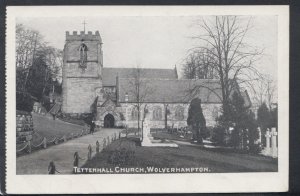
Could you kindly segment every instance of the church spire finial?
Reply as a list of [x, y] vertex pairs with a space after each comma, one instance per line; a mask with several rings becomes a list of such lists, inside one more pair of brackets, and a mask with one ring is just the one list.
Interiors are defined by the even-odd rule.
[[85, 32], [85, 25], [88, 23], [85, 22], [85, 18], [82, 24], [84, 25], [84, 34]]

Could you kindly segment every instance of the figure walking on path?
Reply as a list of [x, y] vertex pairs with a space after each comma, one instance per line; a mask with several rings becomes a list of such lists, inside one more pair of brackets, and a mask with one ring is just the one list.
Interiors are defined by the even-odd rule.
[[55, 165], [53, 161], [52, 160], [49, 164], [48, 169], [48, 174], [55, 174], [56, 172], [59, 173], [61, 172], [57, 171]]
[[92, 148], [90, 144], [89, 143], [88, 150], [88, 160], [91, 160], [92, 152]]
[[94, 133], [95, 125], [94, 121], [92, 121], [90, 128], [90, 133], [93, 134]]
[[99, 149], [100, 145], [97, 139], [96, 144], [96, 153], [99, 153]]
[[74, 160], [73, 165], [74, 167], [78, 167], [79, 161], [79, 159], [84, 160], [84, 159], [79, 156], [78, 152], [75, 152], [74, 155]]

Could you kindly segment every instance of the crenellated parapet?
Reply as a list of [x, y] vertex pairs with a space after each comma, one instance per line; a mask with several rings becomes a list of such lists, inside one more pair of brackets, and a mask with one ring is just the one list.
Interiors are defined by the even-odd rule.
[[88, 31], [87, 33], [83, 31], [77, 32], [78, 31], [73, 31], [71, 35], [69, 31], [66, 31], [66, 41], [100, 41], [101, 44], [102, 42], [102, 41], [99, 31], [95, 31], [94, 35], [92, 31]]

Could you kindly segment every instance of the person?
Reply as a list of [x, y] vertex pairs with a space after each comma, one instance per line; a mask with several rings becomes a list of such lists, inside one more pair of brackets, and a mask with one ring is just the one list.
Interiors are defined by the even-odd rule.
[[94, 133], [95, 125], [94, 121], [92, 121], [90, 128], [90, 133], [93, 134]]
[[48, 169], [48, 174], [55, 174], [55, 172], [61, 173], [58, 171], [57, 172], [55, 165], [53, 161], [52, 160], [49, 164]]
[[88, 160], [91, 160], [92, 152], [92, 148], [90, 144], [89, 143], [88, 150]]
[[74, 153], [74, 160], [73, 165], [74, 167], [78, 167], [79, 163], [79, 159], [83, 160], [85, 159], [82, 159], [79, 155], [77, 151]]
[[100, 145], [97, 139], [96, 144], [96, 153], [99, 153], [99, 149]]

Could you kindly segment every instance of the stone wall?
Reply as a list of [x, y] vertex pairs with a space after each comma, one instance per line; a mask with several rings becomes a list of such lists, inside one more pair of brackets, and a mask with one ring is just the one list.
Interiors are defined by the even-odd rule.
[[[104, 118], [108, 113], [112, 114], [115, 118], [115, 126], [123, 126], [127, 125], [127, 127], [133, 127], [137, 128], [138, 126], [137, 118], [132, 118], [132, 111], [134, 108], [134, 104], [125, 103], [121, 103], [120, 107], [115, 107], [113, 111], [106, 111], [104, 107], [100, 108], [99, 107], [97, 120], [99, 125], [103, 127], [103, 122]], [[170, 112], [168, 116], [167, 125], [170, 127], [178, 128], [187, 126], [187, 121], [189, 104], [179, 103], [172, 104], [168, 104], [168, 108]], [[148, 112], [147, 114], [147, 118], [150, 119], [150, 128], [165, 128], [165, 105], [160, 103], [151, 103], [147, 105]], [[206, 126], [214, 126], [216, 123], [215, 118], [220, 115], [221, 109], [221, 104], [202, 104], [203, 113], [206, 120]], [[184, 119], [180, 120], [176, 119], [175, 112], [177, 107], [184, 107], [183, 118]], [[160, 107], [162, 112], [160, 120], [154, 119], [153, 113], [155, 109]], [[140, 120], [142, 120], [143, 114], [143, 109], [141, 109]], [[119, 116], [122, 112], [124, 119]], [[142, 125], [142, 121], [140, 121], [140, 125]]]

